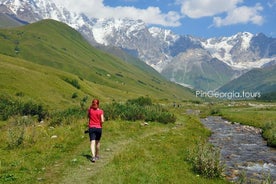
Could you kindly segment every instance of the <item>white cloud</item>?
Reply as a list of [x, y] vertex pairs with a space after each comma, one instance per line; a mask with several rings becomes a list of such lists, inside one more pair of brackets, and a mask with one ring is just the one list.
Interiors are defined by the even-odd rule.
[[[186, 16], [193, 18], [211, 17], [215, 16], [213, 19], [213, 26], [219, 27], [229, 25], [243, 23], [241, 24], [251, 23], [255, 24], [260, 25], [264, 22], [264, 18], [262, 17], [261, 12], [263, 8], [260, 4], [256, 4], [255, 7], [241, 6], [244, 0], [177, 0], [178, 3], [181, 4], [181, 13]], [[221, 18], [222, 14], [226, 14], [226, 18]], [[272, 0], [275, 2], [276, 0]]]
[[247, 7], [245, 6], [239, 7], [228, 12], [227, 16], [224, 18], [218, 17], [214, 17], [213, 21], [214, 25], [214, 26], [219, 27], [229, 25], [242, 23], [243, 24], [252, 23], [258, 25], [262, 25], [263, 21], [264, 23], [264, 18], [260, 15], [260, 11], [264, 10], [263, 9], [258, 3], [255, 7]]
[[236, 8], [237, 4], [241, 3], [244, 1], [242, 0], [178, 0], [178, 4], [179, 2], [181, 5], [181, 13], [191, 18], [200, 18], [208, 16], [214, 16], [214, 15], [229, 11], [235, 8]]
[[[146, 24], [153, 24], [165, 26], [169, 26], [176, 27], [181, 25], [180, 21], [184, 17], [189, 17], [195, 19], [206, 17], [213, 17], [213, 26], [218, 27], [235, 24], [241, 24], [251, 23], [255, 24], [260, 25], [265, 21], [261, 14], [263, 7], [259, 4], [257, 4], [253, 7], [249, 7], [244, 5], [244, 0], [174, 0], [176, 4], [181, 5], [181, 12], [172, 11], [165, 13], [161, 11], [159, 7], [155, 7], [151, 6], [144, 9], [137, 8], [133, 6], [123, 6], [111, 7], [104, 4], [104, 0], [77, 0], [77, 4], [75, 0], [53, 0], [56, 2], [60, 3], [71, 11], [74, 11], [80, 13], [84, 13], [88, 16], [92, 18], [122, 18], [139, 19], [143, 20]], [[276, 0], [270, 0], [270, 6], [275, 5]], [[135, 0], [124, 0], [127, 1], [137, 1]]]
[[130, 6], [124, 6], [112, 7], [104, 5], [103, 0], [77, 0], [77, 4], [75, 0], [53, 0], [56, 2], [60, 3], [67, 8], [76, 12], [83, 13], [90, 17], [97, 18], [124, 18], [139, 19], [143, 20], [146, 24], [157, 24], [165, 26], [180, 26], [180, 20], [181, 16], [177, 12], [171, 11], [167, 13], [162, 13], [158, 7], [149, 7], [146, 9], [140, 9]]

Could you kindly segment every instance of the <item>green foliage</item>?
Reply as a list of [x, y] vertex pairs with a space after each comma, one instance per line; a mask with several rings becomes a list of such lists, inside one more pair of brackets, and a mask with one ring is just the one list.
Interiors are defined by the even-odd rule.
[[274, 122], [268, 122], [268, 124], [267, 122], [263, 128], [263, 137], [267, 140], [267, 144], [270, 146], [272, 146], [276, 147], [276, 122], [272, 123]]
[[32, 101], [26, 101], [26, 102], [16, 99], [14, 99], [8, 96], [2, 96], [4, 95], [0, 96], [0, 119], [2, 120], [6, 120], [10, 117], [17, 115], [25, 116], [28, 115], [33, 116], [37, 116], [39, 121], [43, 119], [47, 116], [47, 112], [43, 107], [41, 104], [38, 104]]
[[8, 147], [9, 149], [13, 149], [18, 147], [18, 146], [22, 145], [25, 139], [26, 129], [26, 127], [32, 125], [34, 122], [30, 117], [26, 116], [20, 117], [22, 116], [15, 116], [17, 117], [13, 117], [10, 121], [11, 126], [12, 125], [8, 130], [8, 141], [7, 139]]
[[86, 96], [82, 98], [80, 102], [81, 109], [84, 110], [85, 108], [86, 102], [87, 104], [88, 96]]
[[13, 182], [17, 179], [14, 174], [5, 174], [0, 176], [0, 181], [7, 182]]
[[64, 82], [65, 81], [73, 86], [77, 89], [80, 89], [80, 85], [77, 79], [74, 79], [64, 78]]
[[199, 144], [193, 149], [189, 151], [189, 155], [187, 159], [189, 161], [193, 164], [193, 168], [195, 172], [204, 176], [204, 177], [211, 178], [221, 178], [223, 177], [224, 167], [220, 161], [220, 150], [209, 144], [205, 143], [206, 144]]
[[127, 100], [127, 102], [123, 104], [124, 103], [120, 103], [114, 102], [110, 104], [106, 104], [102, 107], [105, 113], [105, 118], [108, 120], [120, 119], [130, 121], [135, 121], [139, 120], [148, 121], [156, 121], [162, 123], [173, 123], [177, 120], [175, 115], [171, 113], [163, 107], [159, 105], [152, 104], [152, 102], [150, 98], [140, 97], [136, 99]]
[[25, 129], [19, 126], [18, 127], [14, 127], [8, 130], [8, 148], [15, 148], [22, 144], [24, 139], [24, 137]]
[[72, 99], [74, 99], [78, 97], [77, 91], [76, 93], [75, 91], [72, 95]]
[[145, 112], [145, 121], [155, 121], [163, 123], [174, 123], [176, 120], [176, 116], [172, 113], [165, 109], [163, 106], [157, 104], [155, 105], [147, 106], [144, 108]]
[[210, 115], [217, 115], [217, 116], [221, 115], [221, 113], [220, 109], [216, 108], [211, 108], [210, 111]]
[[86, 117], [86, 111], [85, 111], [79, 107], [73, 107], [75, 108], [70, 108], [65, 110], [59, 111], [55, 111], [50, 113], [49, 118], [49, 125], [51, 126], [68, 125], [72, 123], [73, 122], [77, 121], [79, 119], [83, 119], [81, 118]]
[[152, 105], [152, 101], [151, 98], [147, 97], [140, 96], [142, 97], [139, 97], [135, 99], [131, 99], [127, 100], [126, 104], [127, 103], [128, 104], [142, 106], [148, 106]]

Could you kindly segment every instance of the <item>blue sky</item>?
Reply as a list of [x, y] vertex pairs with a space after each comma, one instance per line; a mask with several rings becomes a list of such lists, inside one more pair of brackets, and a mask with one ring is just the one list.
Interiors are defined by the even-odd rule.
[[151, 26], [159, 26], [166, 29], [170, 29], [177, 34], [186, 35], [187, 34], [206, 38], [224, 36], [230, 36], [237, 33], [246, 31], [254, 34], [262, 32], [263, 33], [270, 37], [276, 37], [276, 0], [89, 0], [79, 0], [77, 5], [74, 0], [67, 0], [67, 6], [76, 11], [86, 13], [88, 16], [98, 18], [107, 18], [111, 17], [118, 18], [142, 19], [146, 23]]

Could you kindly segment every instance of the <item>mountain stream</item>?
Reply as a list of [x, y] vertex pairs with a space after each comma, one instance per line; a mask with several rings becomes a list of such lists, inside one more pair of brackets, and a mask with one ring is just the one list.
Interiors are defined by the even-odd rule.
[[260, 183], [267, 180], [269, 178], [270, 183], [276, 184], [276, 149], [274, 148], [268, 147], [266, 141], [262, 138], [261, 133], [261, 129], [256, 128], [249, 126], [242, 125], [237, 123], [232, 123], [223, 119], [220, 117], [211, 116], [201, 120], [201, 122], [208, 128], [213, 132], [209, 140], [211, 144], [220, 148], [221, 154], [221, 159], [225, 165], [225, 174], [227, 178], [231, 181], [236, 182], [243, 177], [241, 176], [246, 174], [246, 180], [255, 183]]

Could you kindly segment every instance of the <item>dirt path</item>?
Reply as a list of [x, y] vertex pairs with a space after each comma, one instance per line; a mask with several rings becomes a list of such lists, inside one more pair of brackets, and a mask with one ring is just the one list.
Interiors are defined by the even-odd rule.
[[[105, 165], [112, 161], [113, 157], [122, 151], [125, 150], [128, 145], [136, 143], [145, 138], [148, 137], [152, 136], [159, 133], [169, 131], [169, 127], [161, 129], [152, 131], [145, 131], [141, 136], [134, 138], [129, 138], [122, 141], [118, 141], [110, 146], [110, 147], [104, 150], [101, 150], [101, 155], [100, 153], [101, 158], [94, 163], [91, 162], [87, 160], [87, 164], [81, 165], [79, 167], [69, 168], [63, 173], [64, 177], [59, 181], [56, 183], [63, 184], [76, 184], [91, 183], [94, 181], [90, 181], [93, 177], [95, 175], [103, 169]], [[76, 149], [81, 150], [87, 150], [88, 145], [90, 144], [86, 142], [82, 144]], [[82, 151], [77, 151], [80, 152]]]

